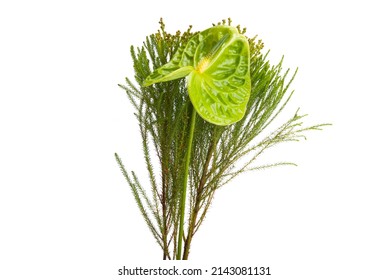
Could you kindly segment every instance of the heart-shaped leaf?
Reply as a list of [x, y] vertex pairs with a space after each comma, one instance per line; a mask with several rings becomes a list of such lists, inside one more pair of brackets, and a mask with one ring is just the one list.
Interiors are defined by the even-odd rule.
[[188, 76], [188, 92], [192, 103], [198, 114], [207, 121], [219, 125], [228, 125], [238, 121], [244, 116], [251, 89], [250, 73], [249, 68], [250, 63], [249, 58], [249, 46], [246, 37], [240, 34], [236, 28], [229, 26], [220, 25], [208, 29], [197, 34], [190, 39], [185, 47], [179, 49], [170, 62], [157, 69], [144, 81], [144, 86], [148, 86], [152, 84], [176, 79]]

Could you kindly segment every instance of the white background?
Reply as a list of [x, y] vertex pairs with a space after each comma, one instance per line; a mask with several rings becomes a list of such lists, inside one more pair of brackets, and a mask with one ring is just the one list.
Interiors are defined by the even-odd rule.
[[129, 170], [142, 170], [143, 164], [138, 135], [138, 130], [129, 101], [117, 85], [132, 75], [129, 46], [141, 44], [145, 36], [157, 30], [159, 18], [164, 17], [168, 31], [184, 30], [191, 23], [195, 30], [202, 30], [223, 18], [232, 17], [233, 23], [248, 27], [249, 36], [257, 34], [271, 51], [270, 58], [275, 64], [285, 54], [285, 67], [299, 68], [298, 76], [292, 86], [296, 93], [290, 105], [291, 111], [301, 106], [301, 112], [308, 113], [307, 123], [331, 122], [334, 126], [308, 134], [308, 140], [275, 148], [267, 153], [265, 163], [275, 160], [295, 161], [299, 167], [282, 167], [244, 175], [219, 191], [206, 220], [194, 241], [188, 266], [207, 268], [218, 265], [241, 265], [270, 266], [273, 274], [265, 279], [389, 279], [389, 255], [388, 128], [388, 29], [389, 23], [385, 1], [166, 1], [1, 1], [0, 9], [0, 279], [124, 279], [116, 275], [119, 267], [172, 265], [178, 262], [161, 262], [161, 252], [141, 218], [130, 192], [114, 160], [113, 153], [118, 151]]

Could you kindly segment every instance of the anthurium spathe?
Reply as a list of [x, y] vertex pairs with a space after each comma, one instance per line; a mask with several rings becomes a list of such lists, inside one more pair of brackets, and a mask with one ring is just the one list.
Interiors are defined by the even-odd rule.
[[222, 25], [218, 25], [198, 33], [191, 38], [185, 46], [180, 48], [175, 54], [170, 62], [155, 70], [144, 82], [144, 86], [148, 86], [155, 83], [164, 82], [180, 78], [187, 77], [187, 86], [190, 99], [196, 111], [204, 120], [217, 125], [228, 125], [236, 122], [242, 119], [246, 111], [246, 106], [250, 96], [251, 87], [250, 74], [250, 62], [249, 45], [246, 37], [240, 33], [235, 27]]

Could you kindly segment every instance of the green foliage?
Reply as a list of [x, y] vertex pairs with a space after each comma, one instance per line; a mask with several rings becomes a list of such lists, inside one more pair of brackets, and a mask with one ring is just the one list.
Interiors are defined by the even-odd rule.
[[[191, 32], [191, 27], [183, 33], [168, 34], [161, 19], [161, 27], [158, 32], [147, 37], [143, 46], [139, 48], [131, 47], [131, 52], [136, 84], [126, 77], [126, 85], [120, 85], [126, 92], [134, 108], [142, 139], [145, 162], [149, 176], [150, 192], [146, 194], [134, 172], [128, 174], [119, 156], [115, 154], [116, 159], [134, 195], [136, 201], [147, 224], [163, 251], [163, 259], [174, 259], [176, 256], [180, 214], [180, 200], [185, 179], [185, 159], [187, 155], [188, 138], [190, 133], [192, 108], [185, 79], [179, 79], [153, 84], [147, 78], [151, 73], [173, 59], [176, 52], [180, 52], [190, 39], [199, 34]], [[254, 38], [248, 38], [250, 58], [251, 91], [247, 104], [246, 112], [241, 120], [228, 126], [219, 126], [208, 122], [201, 118], [195, 118], [193, 142], [193, 151], [190, 163], [188, 184], [189, 190], [189, 215], [186, 223], [184, 257], [188, 257], [191, 241], [204, 219], [214, 196], [215, 191], [243, 172], [292, 163], [277, 163], [261, 166], [255, 166], [256, 160], [266, 149], [283, 142], [296, 141], [303, 138], [306, 131], [320, 129], [324, 124], [306, 127], [302, 127], [304, 115], [300, 115], [298, 111], [283, 124], [267, 135], [263, 135], [269, 126], [284, 108], [292, 96], [289, 87], [296, 73], [288, 78], [289, 69], [284, 73], [282, 69], [282, 61], [276, 65], [271, 65], [267, 58], [261, 51], [263, 44]], [[159, 167], [155, 167], [152, 158], [155, 153]], [[144, 87], [145, 83], [150, 86]]]

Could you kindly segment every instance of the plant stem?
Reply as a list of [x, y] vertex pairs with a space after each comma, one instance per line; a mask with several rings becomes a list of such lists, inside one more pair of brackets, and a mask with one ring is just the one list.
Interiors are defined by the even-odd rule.
[[182, 244], [184, 229], [185, 210], [186, 200], [186, 193], [189, 174], [189, 170], [191, 155], [194, 132], [196, 120], [196, 111], [191, 103], [189, 103], [192, 110], [191, 118], [191, 122], [189, 136], [188, 140], [185, 166], [185, 170], [183, 186], [181, 199], [180, 206], [180, 222], [179, 231], [178, 244], [176, 260], [181, 260], [182, 248]]
[[195, 203], [190, 220], [188, 230], [187, 239], [185, 243], [184, 251], [183, 256], [183, 260], [187, 260], [188, 258], [191, 243], [194, 233], [197, 220], [197, 217], [200, 210], [200, 205], [202, 200], [203, 192], [205, 186], [209, 163], [210, 163], [214, 149], [215, 144], [216, 146], [217, 138], [214, 138], [214, 139], [210, 144], [208, 148], [207, 154], [206, 161], [203, 167], [202, 173], [196, 196]]

